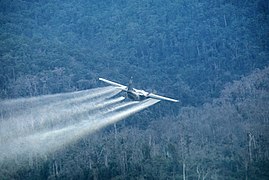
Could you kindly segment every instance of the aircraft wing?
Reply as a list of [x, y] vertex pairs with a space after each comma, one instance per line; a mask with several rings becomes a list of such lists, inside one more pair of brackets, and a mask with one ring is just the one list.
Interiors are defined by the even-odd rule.
[[165, 100], [175, 102], [179, 102], [179, 100], [174, 99], [162, 96], [151, 93], [148, 95], [148, 97], [161, 100]]
[[109, 84], [116, 87], [117, 88], [122, 89], [120, 90], [127, 91], [128, 89], [128, 87], [115, 82], [108, 80], [107, 80], [103, 78], [99, 78], [99, 80]]

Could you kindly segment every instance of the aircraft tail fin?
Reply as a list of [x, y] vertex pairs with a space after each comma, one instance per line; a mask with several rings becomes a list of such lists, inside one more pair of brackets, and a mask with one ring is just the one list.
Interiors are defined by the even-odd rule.
[[133, 82], [133, 78], [132, 75], [129, 81], [127, 89], [128, 87], [128, 91], [129, 90], [133, 89], [133, 84], [132, 86]]

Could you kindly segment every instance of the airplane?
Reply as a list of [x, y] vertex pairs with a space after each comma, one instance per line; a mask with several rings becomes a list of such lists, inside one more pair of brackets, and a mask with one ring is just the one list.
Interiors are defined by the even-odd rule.
[[130, 81], [128, 86], [123, 85], [109, 80], [103, 78], [99, 78], [99, 80], [109, 84], [127, 93], [127, 97], [133, 100], [138, 101], [144, 100], [148, 98], [152, 98], [154, 99], [170, 101], [175, 102], [179, 102], [179, 100], [174, 99], [158, 95], [148, 92], [147, 92], [143, 90], [136, 89], [131, 87], [132, 83], [132, 78]]

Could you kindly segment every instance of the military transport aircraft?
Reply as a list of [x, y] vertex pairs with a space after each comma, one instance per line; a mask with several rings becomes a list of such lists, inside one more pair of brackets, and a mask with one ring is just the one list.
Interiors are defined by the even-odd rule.
[[158, 95], [148, 92], [147, 92], [143, 90], [136, 89], [131, 87], [132, 82], [131, 80], [128, 86], [122, 85], [118, 83], [108, 80], [107, 80], [103, 78], [99, 78], [99, 80], [109, 84], [127, 93], [127, 96], [131, 99], [136, 101], [140, 101], [145, 99], [150, 98], [169, 101], [175, 102], [179, 102], [179, 101], [174, 99]]

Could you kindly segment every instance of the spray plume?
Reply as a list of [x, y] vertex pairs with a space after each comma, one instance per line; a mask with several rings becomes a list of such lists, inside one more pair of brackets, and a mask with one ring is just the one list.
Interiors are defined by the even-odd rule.
[[[32, 113], [41, 121], [36, 120], [36, 124], [26, 119], [22, 116], [9, 117], [9, 120], [2, 120], [0, 123], [0, 161], [6, 158], [11, 159], [12, 157], [23, 156], [34, 153], [35, 154], [46, 154], [62, 148], [71, 143], [81, 138], [102, 128], [117, 122], [158, 102], [160, 100], [149, 99], [139, 102], [128, 102], [118, 103], [124, 99], [124, 97], [111, 98], [120, 92], [110, 87], [101, 89], [88, 91], [86, 92], [92, 92], [91, 98], [88, 93], [83, 92], [79, 93], [79, 97], [70, 95], [73, 93], [63, 94], [63, 97], [68, 98], [61, 102], [53, 102], [52, 104], [58, 103], [59, 106], [55, 106], [52, 113], [52, 109], [41, 109], [45, 107], [40, 102], [40, 108], [37, 104], [33, 111], [39, 111], [39, 114]], [[10, 103], [5, 101], [4, 104], [17, 106], [16, 102], [20, 103], [23, 101], [27, 102], [34, 101], [41, 99], [47, 103], [46, 98], [58, 97], [60, 100], [61, 94], [39, 97], [30, 100], [26, 99], [14, 100]], [[46, 118], [42, 116], [46, 113], [50, 114]], [[15, 125], [9, 123], [15, 123]]]
[[[88, 91], [87, 90], [88, 94], [84, 94], [84, 96], [70, 98], [71, 94], [69, 92], [69, 98], [65, 100], [66, 94], [63, 94], [62, 100], [58, 102], [54, 102], [50, 104], [46, 104], [48, 103], [37, 105], [37, 102], [33, 108], [26, 105], [31, 100], [23, 99], [15, 100], [11, 100], [11, 103], [4, 101], [4, 103], [0, 103], [1, 107], [2, 107], [6, 110], [2, 114], [2, 118], [0, 124], [0, 142], [3, 138], [7, 139], [12, 136], [23, 136], [24, 134], [28, 134], [41, 129], [53, 126], [59, 122], [61, 123], [65, 122], [74, 114], [78, 114], [84, 111], [85, 112], [91, 109], [100, 108], [110, 104], [115, 103], [122, 100], [122, 98], [115, 101], [106, 101], [104, 100], [112, 97], [120, 92], [119, 90], [112, 87], [106, 87], [104, 88], [98, 88]], [[15, 102], [22, 103], [22, 100], [28, 102], [19, 109], [14, 110], [10, 105]], [[29, 98], [32, 100], [40, 99], [46, 102], [46, 96], [50, 99], [54, 95], [48, 95], [41, 98]], [[57, 97], [60, 98], [60, 94], [57, 94]], [[15, 107], [18, 107], [17, 104], [14, 104]], [[8, 104], [8, 108], [4, 105]], [[71, 93], [76, 94], [78, 93]]]

